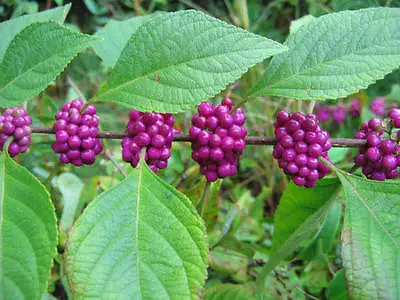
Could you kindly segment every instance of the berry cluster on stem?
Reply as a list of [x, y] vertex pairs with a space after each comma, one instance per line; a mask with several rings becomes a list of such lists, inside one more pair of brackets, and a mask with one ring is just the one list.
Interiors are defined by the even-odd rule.
[[389, 112], [388, 117], [389, 118], [383, 121], [379, 118], [375, 118], [363, 123], [359, 131], [356, 133], [355, 137], [359, 139], [365, 139], [367, 143], [366, 145], [360, 148], [359, 153], [354, 159], [355, 165], [357, 166], [362, 167], [362, 172], [367, 178], [380, 181], [384, 181], [386, 179], [394, 179], [398, 176], [400, 163], [400, 149], [398, 142], [400, 139], [400, 131], [394, 132], [394, 129], [400, 128], [400, 109], [393, 108]]
[[28, 115], [23, 107], [14, 107], [5, 109], [3, 113], [0, 117], [0, 149], [3, 150], [4, 145], [9, 138], [12, 137], [14, 138], [8, 147], [8, 151], [11, 157], [15, 156], [19, 153], [23, 153], [27, 151], [30, 145], [31, 140], [30, 135], [32, 131], [31, 127], [32, 121], [31, 117]]
[[192, 123], [189, 133], [192, 138], [192, 157], [200, 166], [200, 172], [206, 176], [207, 181], [211, 182], [224, 177], [235, 175], [237, 172], [237, 163], [238, 159], [243, 152], [246, 145], [245, 138], [247, 135], [247, 131], [244, 125], [246, 118], [241, 107], [233, 111], [233, 104], [230, 98], [225, 98], [220, 105], [218, 104], [214, 106], [207, 102], [202, 102], [198, 107], [198, 113], [193, 116]]
[[99, 119], [96, 115], [96, 108], [91, 103], [84, 108], [84, 103], [81, 99], [76, 99], [64, 104], [61, 111], [58, 111], [55, 116], [56, 121], [53, 126], [56, 136], [56, 140], [52, 145], [52, 147], [55, 152], [60, 154], [60, 162], [65, 164], [70, 163], [76, 166], [80, 166], [84, 164], [94, 164], [96, 155], [100, 153], [103, 149], [102, 143], [100, 139], [96, 138], [99, 126]]
[[163, 169], [167, 167], [169, 159], [171, 155], [171, 148], [174, 137], [174, 131], [173, 127], [174, 123], [174, 117], [170, 114], [163, 114], [154, 112], [148, 113], [140, 112], [136, 110], [131, 110], [129, 117], [130, 118], [125, 131], [128, 136], [123, 138], [121, 143], [122, 147], [122, 156], [123, 160], [130, 163], [134, 168], [139, 164], [141, 149], [146, 147], [145, 159], [151, 170], [155, 172], [159, 169]]
[[293, 182], [299, 186], [304, 186], [310, 188], [314, 186], [319, 178], [323, 178], [331, 169], [317, 159], [321, 156], [329, 161], [328, 152], [332, 145], [330, 141], [328, 132], [321, 129], [316, 116], [312, 114], [305, 115], [300, 112], [290, 114], [289, 112], [281, 110], [277, 115], [275, 125], [275, 134], [278, 140], [273, 151], [273, 155], [278, 161], [279, 166], [283, 169], [285, 173], [293, 178]]

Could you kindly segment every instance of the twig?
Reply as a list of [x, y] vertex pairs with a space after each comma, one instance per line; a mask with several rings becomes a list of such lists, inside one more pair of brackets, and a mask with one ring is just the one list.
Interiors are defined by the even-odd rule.
[[75, 91], [84, 102], [85, 104], [87, 101], [87, 100], [83, 93], [82, 92], [72, 79], [68, 73], [66, 77], [67, 81], [67, 82]]
[[[347, 147], [345, 148], [354, 147], [361, 147], [366, 144], [366, 140], [359, 139], [339, 138], [330, 138], [333, 147]], [[275, 145], [277, 141], [276, 137], [253, 136], [248, 136], [245, 140], [247, 145]], [[97, 133], [97, 138], [112, 139], [122, 139], [128, 135], [123, 132], [118, 132], [102, 131]], [[38, 127], [32, 127], [32, 133], [41, 134], [56, 134], [52, 128]], [[192, 138], [188, 135], [184, 134], [175, 135], [174, 140], [176, 142], [192, 142]]]

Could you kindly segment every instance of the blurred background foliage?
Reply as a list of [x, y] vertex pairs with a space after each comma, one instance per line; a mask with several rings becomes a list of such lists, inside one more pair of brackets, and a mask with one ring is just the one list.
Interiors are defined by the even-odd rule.
[[[269, 257], [274, 229], [274, 216], [280, 197], [289, 182], [272, 158], [272, 146], [248, 146], [240, 161], [238, 175], [213, 184], [211, 190], [206, 199], [203, 214], [207, 227], [210, 249], [208, 277], [204, 299], [211, 299], [216, 291], [227, 288], [227, 299], [238, 295], [246, 300], [254, 289], [254, 281], [260, 268]], [[123, 20], [160, 11], [175, 11], [185, 9], [200, 10], [227, 22], [283, 43], [290, 31], [292, 20], [303, 22], [310, 18], [337, 11], [379, 6], [400, 6], [400, 0], [275, 0], [271, 1], [249, 0], [180, 1], [157, 0], [148, 1], [132, 0], [37, 1], [17, 0], [2, 0], [0, 4], [0, 20], [4, 20], [66, 4], [73, 3], [67, 21], [69, 27], [93, 35], [112, 20]], [[49, 287], [49, 298], [67, 299], [71, 296], [62, 269], [62, 254], [70, 227], [89, 202], [102, 192], [114, 186], [124, 178], [123, 174], [131, 172], [131, 167], [122, 161], [119, 140], [104, 140], [106, 150], [93, 166], [78, 167], [61, 165], [50, 147], [54, 137], [34, 135], [30, 152], [16, 159], [35, 174], [51, 192], [56, 207], [60, 228], [59, 250], [60, 254], [54, 267]], [[340, 231], [343, 205], [336, 203], [315, 236], [309, 240], [288, 260], [275, 269], [274, 276], [268, 277], [266, 299], [347, 299], [346, 286], [340, 256]], [[36, 126], [52, 127], [55, 113], [64, 102], [77, 98], [91, 99], [110, 72], [93, 50], [89, 49], [74, 59], [62, 75], [57, 78], [39, 97], [28, 102], [27, 106]], [[336, 137], [352, 137], [362, 122], [377, 114], [373, 101], [378, 97], [383, 97], [383, 109], [387, 110], [400, 101], [400, 71], [395, 71], [369, 88], [347, 98], [328, 102], [315, 107], [325, 129]], [[175, 142], [168, 168], [160, 172], [160, 176], [187, 195], [200, 210], [199, 200], [205, 183], [196, 164], [191, 159], [190, 144]], [[272, 136], [274, 116], [279, 109], [284, 108], [290, 111], [309, 111], [309, 103], [271, 97], [262, 97], [257, 101], [243, 104], [248, 119], [246, 124], [251, 136]], [[232, 98], [236, 104], [244, 101], [243, 95], [261, 77], [266, 63], [256, 66], [211, 101], [217, 103], [227, 96]], [[114, 104], [97, 103], [102, 130], [123, 131], [129, 115], [125, 109]], [[336, 148], [331, 150], [331, 158], [342, 169], [351, 169], [353, 150]], [[187, 134], [194, 111], [176, 115], [176, 127]]]

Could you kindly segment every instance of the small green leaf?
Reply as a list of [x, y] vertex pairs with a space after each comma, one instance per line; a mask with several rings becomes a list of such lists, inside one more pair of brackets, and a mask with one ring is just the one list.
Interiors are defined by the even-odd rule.
[[328, 300], [347, 300], [348, 298], [347, 287], [344, 269], [340, 269], [340, 270], [336, 272], [326, 291], [326, 296]]
[[77, 209], [79, 202], [81, 193], [83, 189], [84, 185], [78, 176], [74, 175], [76, 174], [66, 172], [61, 174], [55, 178], [55, 185], [60, 191], [62, 195], [61, 204], [63, 207], [62, 214], [59, 223], [59, 229], [60, 235], [66, 236], [68, 231], [72, 225], [75, 219], [77, 213]]
[[70, 4], [64, 6], [53, 9], [47, 10], [43, 12], [27, 15], [16, 18], [0, 23], [0, 35], [1, 39], [0, 48], [0, 60], [1, 62], [10, 43], [17, 34], [25, 27], [33, 23], [53, 20], [60, 24], [63, 23], [72, 5]]
[[5, 152], [0, 152], [0, 272], [0, 299], [8, 299], [17, 300], [29, 299], [38, 300], [45, 293], [53, 259], [56, 254], [57, 238], [56, 220], [53, 206], [48, 193], [44, 186], [30, 173], [24, 168], [15, 163]]
[[143, 16], [141, 17], [134, 17], [127, 20], [121, 21], [112, 20], [107, 23], [105, 27], [96, 32], [96, 36], [102, 37], [104, 41], [97, 43], [94, 47], [94, 49], [97, 54], [102, 60], [104, 65], [108, 67], [113, 67], [117, 61], [122, 51], [127, 43], [129, 39], [132, 35], [143, 23], [149, 19], [149, 16]]
[[206, 290], [204, 296], [204, 300], [227, 300], [225, 299], [234, 300], [249, 300], [254, 298], [253, 293], [250, 287], [244, 285], [232, 284], [218, 284]]
[[8, 107], [18, 105], [22, 103], [32, 96], [36, 96], [52, 81], [60, 74], [73, 57], [91, 45], [97, 38], [72, 31], [54, 22], [33, 23], [17, 34], [9, 46], [3, 60], [0, 64], [0, 106]]
[[400, 182], [394, 181], [380, 182], [361, 178], [338, 170], [338, 175], [342, 183], [346, 198], [346, 207], [344, 223], [342, 234], [342, 254], [349, 290], [349, 297], [353, 299], [397, 299], [400, 294], [400, 278], [399, 274], [400, 252], [400, 229], [399, 225], [400, 211]]
[[276, 56], [272, 60], [262, 78], [250, 92], [250, 96], [270, 95], [300, 99], [320, 100], [341, 98], [354, 93], [368, 86], [400, 66], [400, 8], [371, 8], [355, 11], [347, 11], [325, 15], [314, 20], [300, 27], [298, 31], [290, 35], [285, 44], [289, 47], [289, 51]]
[[332, 204], [333, 204], [340, 187], [340, 181], [336, 178], [328, 178], [320, 181], [315, 187], [310, 189], [296, 186], [292, 181], [288, 186], [283, 194], [275, 216], [275, 226], [272, 244], [272, 253], [270, 258], [260, 273], [257, 279], [258, 290], [259, 294], [263, 292], [265, 279], [277, 264], [291, 254], [294, 250], [298, 248], [305, 239], [315, 234], [318, 229], [330, 210]]
[[292, 21], [290, 27], [290, 34], [293, 34], [298, 31], [299, 28], [306, 24], [307, 24], [312, 21], [316, 19], [315, 18], [313, 15], [306, 15], [298, 19]]
[[102, 299], [197, 299], [206, 277], [206, 266], [207, 252], [205, 228], [203, 223], [189, 199], [159, 178], [142, 161], [138, 169], [134, 169], [131, 175], [115, 187], [103, 193], [99, 197], [92, 201], [72, 229], [66, 257], [66, 271], [75, 299], [87, 299], [91, 298]]
[[144, 111], [181, 112], [193, 107], [200, 102], [218, 93], [230, 83], [238, 79], [250, 67], [273, 55], [286, 51], [286, 47], [278, 43], [225, 23], [202, 13], [198, 11], [187, 10], [171, 13], [166, 13], [152, 19], [139, 27], [128, 42], [108, 80], [95, 97], [95, 101], [108, 101], [117, 103]]

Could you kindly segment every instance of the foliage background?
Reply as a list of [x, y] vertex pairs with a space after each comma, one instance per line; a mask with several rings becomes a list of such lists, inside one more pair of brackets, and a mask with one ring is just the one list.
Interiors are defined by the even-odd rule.
[[[255, 288], [255, 278], [261, 267], [270, 257], [273, 246], [272, 237], [277, 221], [274, 217], [283, 192], [288, 185], [288, 181], [271, 156], [272, 147], [248, 146], [240, 162], [238, 174], [214, 185], [204, 216], [206, 222], [210, 248], [209, 263], [205, 299], [213, 299], [214, 292], [225, 293], [225, 300], [238, 295], [247, 300]], [[279, 42], [284, 42], [289, 33], [292, 21], [308, 15], [320, 16], [331, 12], [377, 6], [400, 7], [400, 1], [293, 0], [253, 1], [192, 1], [188, 0], [172, 1], [162, 0], [144, 1], [86, 0], [72, 1], [72, 9], [67, 18], [68, 26], [75, 30], [91, 34], [98, 32], [111, 20], [124, 20], [134, 16], [150, 14], [157, 11], [176, 11], [191, 8], [202, 11], [230, 23]], [[67, 299], [71, 297], [68, 284], [63, 273], [63, 255], [68, 230], [90, 201], [123, 180], [123, 173], [132, 173], [131, 167], [121, 161], [119, 140], [104, 140], [106, 152], [93, 166], [76, 167], [61, 165], [50, 147], [53, 137], [34, 135], [31, 148], [36, 149], [17, 158], [17, 162], [23, 165], [39, 178], [51, 193], [60, 227], [59, 251], [49, 285], [49, 298]], [[338, 194], [339, 202], [333, 205], [327, 217], [315, 235], [303, 243], [298, 251], [275, 269], [274, 276], [267, 277], [268, 299], [345, 299], [347, 295], [340, 252], [340, 231], [342, 226], [344, 194]], [[36, 126], [51, 127], [55, 113], [64, 102], [80, 97], [91, 99], [109, 74], [110, 69], [103, 64], [92, 48], [75, 58], [64, 72], [36, 99], [28, 103], [28, 111], [32, 116]], [[395, 71], [367, 89], [341, 100], [348, 104], [355, 98], [361, 99], [362, 109], [360, 118], [347, 118], [344, 124], [330, 123], [324, 125], [334, 137], [352, 137], [362, 121], [367, 120], [373, 115], [368, 104], [377, 96], [383, 96], [394, 105], [400, 100], [400, 71]], [[190, 146], [184, 143], [175, 143], [168, 168], [160, 172], [160, 176], [186, 194], [196, 205], [201, 194], [204, 183], [197, 166], [190, 158]], [[284, 108], [293, 111], [304, 110], [303, 103], [290, 100], [286, 101], [273, 97], [262, 97], [261, 100], [244, 104], [248, 119], [246, 124], [250, 135], [272, 136], [274, 116], [279, 109]], [[5, 20], [70, 2], [68, 1], [29, 1], [5, 0], [0, 3], [0, 18]], [[111, 103], [97, 103], [102, 130], [123, 131], [128, 118], [126, 109]], [[261, 76], [265, 65], [259, 64], [211, 101], [215, 103], [229, 95], [237, 104]], [[349, 170], [352, 165], [351, 158], [356, 150], [334, 149], [331, 155], [337, 166]], [[176, 115], [177, 128], [187, 133], [193, 111]], [[221, 283], [241, 285], [220, 287]], [[299, 215], [294, 214], [293, 223]]]

